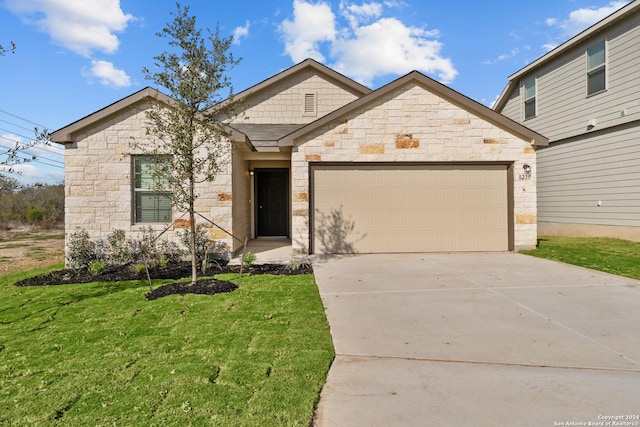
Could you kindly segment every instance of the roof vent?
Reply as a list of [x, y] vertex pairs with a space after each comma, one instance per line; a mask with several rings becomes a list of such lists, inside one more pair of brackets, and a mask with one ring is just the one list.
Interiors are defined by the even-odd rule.
[[316, 97], [314, 93], [307, 93], [304, 97], [304, 114], [307, 115], [316, 115]]

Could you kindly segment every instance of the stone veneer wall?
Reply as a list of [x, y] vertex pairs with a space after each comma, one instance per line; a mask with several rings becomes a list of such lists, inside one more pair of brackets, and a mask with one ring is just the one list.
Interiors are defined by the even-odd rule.
[[[337, 109], [358, 98], [357, 95], [316, 74], [314, 71], [308, 70], [299, 73], [254, 95], [248, 99], [244, 113], [239, 115], [233, 121], [238, 123], [261, 124], [303, 124], [308, 123]], [[317, 114], [311, 115], [304, 115], [304, 96], [309, 93], [316, 93]]]
[[[415, 84], [409, 84], [377, 100], [376, 104], [367, 106], [346, 116], [336, 124], [319, 129], [301, 141], [296, 141], [292, 155], [292, 239], [294, 252], [299, 254], [308, 253], [309, 243], [309, 201], [310, 197], [309, 178], [309, 163], [315, 162], [514, 162], [514, 242], [515, 250], [535, 247], [537, 238], [536, 221], [536, 154], [529, 141], [525, 141], [478, 117]], [[524, 163], [531, 165], [533, 173], [530, 179], [520, 176]]]
[[[85, 229], [92, 239], [103, 239], [115, 229], [125, 230], [130, 238], [140, 232], [141, 227], [150, 225], [159, 232], [165, 229], [166, 224], [133, 224], [132, 152], [130, 148], [131, 137], [140, 140], [147, 138], [145, 128], [147, 104], [140, 104], [126, 110], [95, 127], [88, 132], [77, 135], [74, 142], [65, 146], [65, 230], [67, 234], [75, 231], [78, 227]], [[231, 164], [228, 164], [225, 170], [219, 174], [214, 182], [201, 184], [197, 189], [201, 196], [197, 201], [197, 211], [225, 229], [232, 231], [232, 190]], [[187, 216], [174, 211], [173, 216], [175, 226], [163, 236], [177, 241], [176, 232], [188, 225]], [[232, 247], [233, 242], [227, 234], [203, 221], [198, 220], [210, 229], [210, 238], [218, 240]]]

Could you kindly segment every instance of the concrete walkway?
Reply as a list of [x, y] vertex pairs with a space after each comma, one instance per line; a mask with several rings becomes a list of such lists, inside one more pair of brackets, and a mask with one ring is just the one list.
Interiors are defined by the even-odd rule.
[[475, 254], [424, 254], [368, 255], [311, 259], [334, 341], [336, 356], [321, 397], [315, 421], [317, 427], [367, 426], [558, 426], [573, 422], [606, 424], [607, 416], [630, 416], [631, 425], [640, 426], [640, 404], [640, 281], [633, 280], [519, 254], [507, 253]]
[[[247, 245], [247, 251], [256, 254], [256, 259], [254, 264], [289, 264], [292, 260], [292, 249], [291, 240], [284, 238], [261, 238], [250, 240]], [[230, 260], [229, 265], [240, 265], [241, 253], [234, 258]]]

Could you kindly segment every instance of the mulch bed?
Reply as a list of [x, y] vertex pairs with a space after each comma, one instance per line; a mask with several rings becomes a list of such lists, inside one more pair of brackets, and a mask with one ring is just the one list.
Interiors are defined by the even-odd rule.
[[[108, 282], [142, 280], [147, 280], [146, 272], [137, 273], [129, 266], [110, 266], [97, 275], [90, 273], [86, 268], [80, 269], [63, 269], [25, 279], [14, 284], [17, 286], [48, 286], [97, 282]], [[176, 282], [161, 286], [146, 295], [148, 301], [164, 296], [175, 294], [183, 295], [188, 293], [213, 295], [217, 293], [234, 291], [237, 287], [232, 283], [215, 279], [199, 279], [193, 286], [188, 283]], [[243, 274], [262, 274], [285, 275], [314, 274], [310, 264], [303, 263], [295, 266], [278, 264], [262, 264], [243, 269]], [[191, 262], [183, 262], [165, 267], [157, 266], [149, 269], [151, 279], [178, 279], [191, 277]], [[225, 273], [240, 273], [240, 266], [235, 265], [213, 264], [206, 271], [207, 276]]]
[[147, 300], [154, 300], [166, 296], [175, 294], [184, 295], [189, 293], [194, 294], [198, 294], [213, 295], [219, 293], [231, 292], [237, 289], [236, 285], [230, 282], [213, 279], [205, 279], [199, 280], [191, 286], [190, 282], [175, 282], [159, 287], [148, 293], [145, 296]]

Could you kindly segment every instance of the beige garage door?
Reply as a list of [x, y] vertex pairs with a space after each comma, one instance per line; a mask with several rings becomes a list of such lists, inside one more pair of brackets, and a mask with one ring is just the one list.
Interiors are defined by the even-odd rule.
[[471, 165], [361, 166], [330, 166], [316, 165], [311, 167], [312, 179], [313, 238], [312, 247], [313, 253], [376, 253], [466, 251], [505, 251], [509, 248], [507, 170], [506, 165]]

